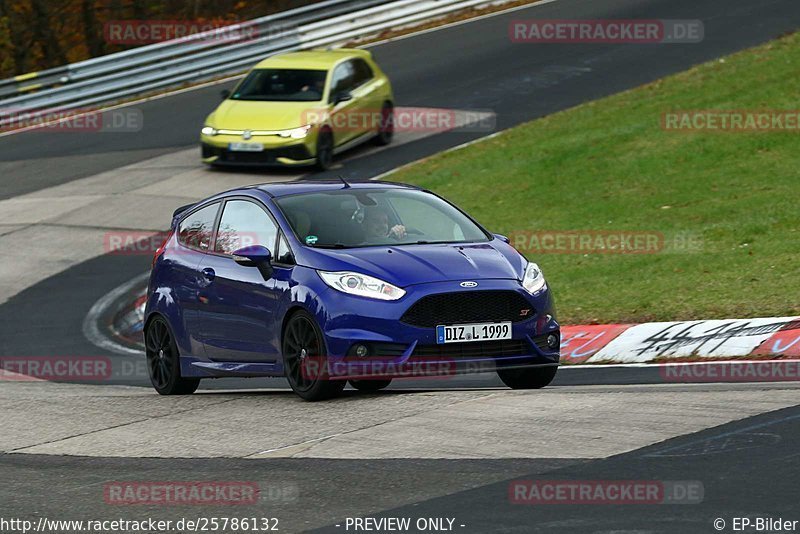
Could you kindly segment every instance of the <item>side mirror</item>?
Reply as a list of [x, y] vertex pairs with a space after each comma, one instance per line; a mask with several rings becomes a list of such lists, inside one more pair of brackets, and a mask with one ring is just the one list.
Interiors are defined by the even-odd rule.
[[233, 259], [238, 264], [247, 267], [254, 267], [258, 268], [265, 280], [271, 278], [273, 271], [271, 264], [272, 260], [271, 252], [265, 247], [261, 245], [253, 245], [233, 251]]
[[231, 91], [227, 89], [225, 89], [220, 92], [221, 99], [224, 100], [230, 97], [231, 93]]
[[344, 102], [352, 100], [353, 98], [352, 94], [348, 91], [343, 91], [341, 92], [340, 92], [335, 95], [333, 104], [336, 105], [342, 102]]
[[500, 234], [493, 234], [495, 238], [496, 238], [508, 244], [510, 244], [510, 240], [507, 236]]

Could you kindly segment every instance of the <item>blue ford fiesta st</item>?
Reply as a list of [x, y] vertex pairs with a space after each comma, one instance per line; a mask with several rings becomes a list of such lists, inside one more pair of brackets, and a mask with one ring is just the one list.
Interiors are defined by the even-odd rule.
[[382, 182], [358, 183], [308, 181], [259, 185], [232, 190], [175, 211], [169, 236], [155, 255], [149, 283], [144, 332], [149, 373], [154, 388], [163, 395], [192, 394], [202, 378], [286, 376], [293, 390], [306, 401], [335, 397], [349, 382], [357, 389], [375, 392], [399, 377], [447, 376], [465, 372], [495, 371], [510, 388], [541, 388], [552, 382], [559, 362], [560, 335], [551, 293], [539, 267], [514, 250], [503, 236], [493, 235], [452, 204], [433, 193], [412, 186]]

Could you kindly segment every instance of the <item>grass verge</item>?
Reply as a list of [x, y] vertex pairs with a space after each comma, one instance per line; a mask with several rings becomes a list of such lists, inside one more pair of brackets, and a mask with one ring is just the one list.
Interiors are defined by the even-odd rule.
[[660, 252], [649, 254], [545, 253], [527, 240], [526, 256], [540, 263], [556, 294], [561, 320], [568, 324], [800, 315], [800, 269], [797, 265], [797, 250], [800, 243], [800, 131], [669, 131], [662, 128], [662, 113], [683, 110], [797, 110], [800, 93], [795, 77], [800, 70], [800, 34], [792, 34], [767, 44], [692, 69], [657, 82], [537, 120], [465, 148], [438, 155], [395, 172], [389, 179], [423, 185], [451, 198], [494, 232], [518, 235], [525, 232], [642, 232], [664, 236], [666, 245]]

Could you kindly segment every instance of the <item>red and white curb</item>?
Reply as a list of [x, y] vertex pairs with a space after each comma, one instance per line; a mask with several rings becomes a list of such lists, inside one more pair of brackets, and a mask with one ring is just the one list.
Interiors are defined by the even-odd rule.
[[[561, 363], [566, 366], [575, 365], [585, 366], [617, 364], [633, 366], [679, 360], [711, 361], [717, 359], [752, 357], [759, 360], [774, 358], [800, 358], [800, 317], [658, 322], [651, 323], [562, 326]], [[96, 303], [84, 321], [84, 335], [95, 344], [116, 353], [137, 355], [142, 353], [142, 348], [135, 348], [141, 337], [148, 273], [143, 274], [115, 289]], [[100, 328], [97, 322], [103, 317], [111, 323], [108, 329]], [[110, 330], [111, 336], [101, 330]]]
[[568, 326], [562, 327], [562, 363], [567, 365], [574, 364], [619, 363], [643, 363], [682, 358], [727, 358], [753, 356], [779, 356], [783, 357], [800, 356], [800, 318], [795, 317], [662, 322], [638, 324], [623, 324]]

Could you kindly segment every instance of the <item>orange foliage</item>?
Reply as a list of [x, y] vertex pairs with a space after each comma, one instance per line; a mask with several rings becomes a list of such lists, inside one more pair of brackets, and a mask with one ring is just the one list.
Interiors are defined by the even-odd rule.
[[320, 1], [315, 0], [51, 0], [0, 0], [0, 79], [24, 73], [42, 70], [132, 47], [108, 42], [104, 34], [105, 22], [126, 20], [208, 22], [222, 23], [246, 20]]

